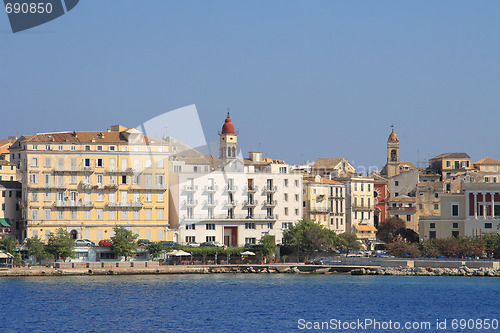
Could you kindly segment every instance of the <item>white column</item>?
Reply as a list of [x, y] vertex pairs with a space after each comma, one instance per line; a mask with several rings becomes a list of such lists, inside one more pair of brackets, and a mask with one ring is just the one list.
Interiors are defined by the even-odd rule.
[[486, 192], [482, 193], [483, 199], [483, 217], [485, 220], [487, 215], [486, 212], [486, 207], [487, 209], [486, 202], [486, 193], [484, 193]]
[[477, 199], [477, 193], [474, 193], [474, 219], [477, 219], [477, 212], [478, 208]]
[[491, 218], [494, 219], [494, 210], [495, 204], [494, 197], [495, 193], [493, 193], [495, 192], [491, 193]]

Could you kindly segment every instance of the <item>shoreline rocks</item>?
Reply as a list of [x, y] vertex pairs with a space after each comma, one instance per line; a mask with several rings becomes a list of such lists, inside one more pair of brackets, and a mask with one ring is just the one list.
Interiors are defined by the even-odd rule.
[[426, 267], [428, 268], [420, 267], [392, 267], [355, 269], [351, 271], [351, 275], [381, 275], [404, 276], [477, 276], [500, 277], [500, 269], [480, 267], [476, 269], [464, 266], [457, 268], [436, 268]]

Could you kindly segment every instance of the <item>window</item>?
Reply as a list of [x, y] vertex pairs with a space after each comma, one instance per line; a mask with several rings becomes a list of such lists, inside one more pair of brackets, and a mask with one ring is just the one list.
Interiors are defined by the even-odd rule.
[[121, 184], [128, 184], [128, 176], [126, 175], [122, 175], [121, 178]]
[[157, 192], [157, 202], [164, 202], [164, 194], [163, 192], [159, 192], [158, 194]]
[[157, 162], [157, 168], [159, 169], [163, 169], [164, 167], [164, 160], [162, 159], [158, 159]]
[[174, 172], [178, 173], [181, 172], [181, 166], [174, 166]]
[[435, 228], [435, 223], [430, 223], [430, 228], [433, 229]]
[[84, 220], [90, 220], [91, 218], [91, 211], [89, 209], [85, 209], [84, 212]]
[[274, 223], [270, 222], [267, 224], [268, 229], [273, 229]]
[[399, 181], [395, 181], [395, 186], [399, 186]]
[[103, 150], [103, 146], [101, 145], [97, 145], [97, 151], [102, 151]]
[[207, 223], [206, 226], [206, 230], [215, 230], [215, 224], [213, 223]]
[[38, 167], [38, 158], [34, 157], [31, 159], [31, 167]]
[[452, 216], [459, 216], [459, 205], [457, 204], [452, 204], [451, 207], [452, 212], [451, 213]]
[[33, 209], [31, 210], [32, 216], [32, 220], [38, 220], [38, 209]]
[[288, 179], [284, 179], [284, 187], [288, 187]]
[[411, 215], [406, 215], [406, 220], [407, 222], [411, 222]]
[[287, 203], [288, 199], [288, 195], [286, 192], [284, 195], [284, 201], [286, 201]]
[[91, 150], [91, 146], [89, 145], [85, 145], [84, 148], [84, 150], [89, 151]]
[[206, 242], [215, 242], [215, 236], [206, 236]]
[[279, 173], [287, 173], [287, 168], [285, 167], [279, 167]]
[[299, 214], [299, 209], [295, 209], [295, 216], [298, 216]]
[[104, 167], [104, 159], [100, 158], [97, 158], [96, 161], [96, 167]]
[[112, 145], [113, 146], [109, 146], [108, 149], [110, 151], [116, 151], [116, 146]]
[[295, 202], [298, 202], [299, 200], [299, 195], [297, 194], [295, 194]]
[[152, 210], [151, 208], [147, 208], [143, 211], [145, 211], [145, 219], [148, 220], [152, 220]]
[[77, 211], [73, 209], [73, 210], [70, 211], [70, 216], [71, 220], [76, 220], [77, 218]]
[[459, 231], [452, 231], [452, 237], [457, 238], [459, 235]]
[[128, 220], [128, 214], [127, 210], [122, 210], [120, 213], [120, 219], [123, 220]]
[[85, 174], [87, 175], [84, 175], [84, 178], [83, 183], [87, 185], [89, 185], [91, 181], [91, 176], [89, 174]]
[[164, 218], [164, 209], [162, 208], [158, 208], [157, 211], [157, 220], [163, 220]]
[[186, 226], [186, 230], [195, 230], [196, 228], [195, 226], [197, 225], [193, 224], [187, 224]]
[[[49, 202], [53, 199], [51, 199], [51, 194], [50, 192], [46, 192], [45, 195], [45, 199], [44, 197], [45, 202]], [[38, 201], [38, 199], [37, 197], [36, 200], [33, 201]], [[35, 195], [37, 193], [33, 193], [33, 195]], [[35, 196], [32, 197], [34, 198], [32, 199], [35, 199]]]
[[140, 211], [138, 209], [134, 209], [133, 212], [133, 220], [140, 220]]
[[435, 239], [436, 237], [436, 231], [429, 231], [429, 238], [431, 239]]
[[73, 173], [71, 174], [70, 175], [70, 184], [77, 184], [77, 174]]
[[362, 182], [360, 185], [360, 191], [364, 191], [364, 185]]
[[295, 180], [294, 182], [295, 186], [294, 184], [295, 187], [299, 187], [299, 180]]
[[156, 184], [159, 185], [163, 185], [165, 184], [164, 175], [162, 174], [157, 174], [156, 177]]
[[46, 157], [45, 160], [44, 166], [47, 167], [51, 167], [51, 159], [50, 157]]
[[255, 223], [254, 223], [249, 222], [245, 223], [245, 229], [256, 229], [256, 227]]
[[421, 204], [419, 204], [419, 209], [422, 209], [423, 207], [423, 205]]
[[104, 201], [103, 197], [103, 193], [102, 192], [98, 192], [96, 195], [96, 201], [98, 202], [102, 202]]
[[115, 185], [116, 183], [116, 176], [114, 175], [110, 175], [109, 178], [109, 184], [111, 185]]
[[398, 197], [399, 195], [398, 191], [397, 193], [396, 191], [394, 194], [395, 197]]
[[447, 168], [451, 167], [451, 161], [446, 161], [446, 166]]
[[284, 215], [287, 216], [288, 216], [288, 207], [285, 207], [284, 210]]
[[103, 220], [103, 209], [101, 208], [97, 208], [96, 211], [96, 219], [99, 220]]
[[195, 241], [195, 236], [186, 236], [185, 239], [186, 243], [194, 243]]
[[37, 145], [33, 145], [32, 148], [33, 150], [37, 150]]
[[454, 223], [453, 222], [452, 227], [456, 229], [457, 227], [458, 229], [458, 223]]
[[75, 151], [76, 150], [76, 146], [74, 145], [72, 145], [71, 148], [72, 151]]
[[492, 223], [485, 223], [485, 229], [491, 229], [492, 227]]
[[89, 158], [85, 158], [84, 161], [84, 166], [86, 167], [90, 167], [91, 165], [91, 159]]
[[434, 208], [435, 210], [439, 209], [439, 204], [434, 204]]
[[152, 192], [146, 192], [145, 195], [145, 202], [152, 202]]
[[255, 245], [256, 243], [256, 238], [245, 238], [245, 244], [251, 245]]

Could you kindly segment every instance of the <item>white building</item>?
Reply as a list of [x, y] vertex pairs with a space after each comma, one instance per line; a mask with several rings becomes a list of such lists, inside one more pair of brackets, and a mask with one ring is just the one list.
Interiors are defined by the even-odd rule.
[[263, 235], [269, 234], [274, 236], [277, 244], [281, 243], [284, 229], [302, 218], [302, 174], [290, 172], [290, 166], [284, 162], [263, 158], [261, 152], [251, 152], [248, 159], [238, 158], [237, 136], [228, 114], [226, 121], [220, 133], [220, 158], [203, 155], [188, 157], [173, 157], [171, 163], [170, 187], [171, 193], [171, 222], [173, 227], [178, 226], [180, 234], [177, 241], [181, 243], [195, 242], [199, 243], [215, 241], [231, 246], [243, 246], [247, 244], [256, 244]]

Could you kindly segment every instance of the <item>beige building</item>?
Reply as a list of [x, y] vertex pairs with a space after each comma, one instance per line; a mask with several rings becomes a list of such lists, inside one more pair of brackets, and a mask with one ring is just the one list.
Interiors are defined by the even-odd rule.
[[389, 207], [388, 209], [390, 217], [395, 217], [399, 218], [404, 221], [406, 228], [413, 229], [416, 233], [418, 230], [418, 221], [417, 214], [416, 197], [410, 197], [406, 195], [401, 195], [403, 196], [389, 198]]
[[321, 224], [326, 228], [334, 231], [337, 233], [342, 233], [346, 232], [345, 205], [345, 197], [346, 193], [345, 184], [334, 180], [323, 178], [319, 176], [304, 178], [303, 183], [303, 200], [304, 218], [313, 220]]
[[473, 183], [475, 184], [465, 184], [463, 193], [446, 193], [440, 195], [440, 216], [421, 216], [419, 220], [419, 232], [421, 239], [442, 238], [464, 236], [478, 236], [490, 233], [500, 233], [500, 184]]
[[459, 171], [468, 170], [472, 169], [471, 159], [469, 155], [465, 153], [445, 153], [437, 156], [429, 160], [429, 165], [430, 169], [435, 171], [442, 175], [441, 180], [445, 180], [451, 178], [451, 175]]
[[81, 131], [46, 133], [20, 137], [10, 148], [11, 160], [20, 170], [22, 186], [22, 213], [24, 233], [22, 238], [37, 236], [43, 240], [47, 240], [50, 234], [61, 227], [67, 230], [74, 239], [86, 238], [96, 242], [113, 237], [113, 226], [124, 226], [142, 238], [154, 241], [171, 239], [168, 217], [168, 195], [167, 180], [169, 152], [165, 142], [145, 136], [136, 129], [116, 125], [105, 131]]
[[16, 181], [17, 179], [17, 169], [16, 165], [12, 163], [7, 160], [0, 160], [0, 181]]
[[343, 158], [317, 158], [315, 162], [312, 166], [312, 170], [311, 171], [312, 175], [319, 175], [326, 178], [343, 177], [349, 176], [355, 173], [355, 168], [351, 165], [347, 159]]

